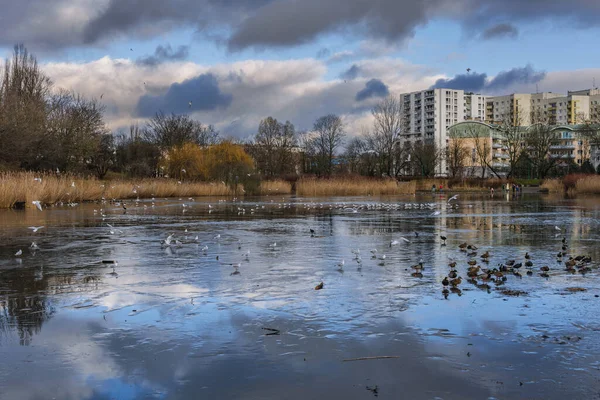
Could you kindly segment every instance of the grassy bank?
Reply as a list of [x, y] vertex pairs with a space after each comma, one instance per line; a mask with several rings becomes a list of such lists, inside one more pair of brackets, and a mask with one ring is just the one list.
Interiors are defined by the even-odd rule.
[[386, 180], [370, 179], [358, 177], [341, 177], [343, 178], [321, 179], [301, 179], [296, 184], [296, 194], [300, 196], [312, 197], [315, 196], [350, 196], [373, 195], [391, 195], [414, 194], [416, 190], [416, 184], [414, 181], [408, 182], [398, 182], [394, 180]]
[[41, 175], [28, 172], [21, 173], [6, 173], [0, 174], [0, 208], [9, 208], [20, 202], [25, 202], [26, 207], [33, 207], [32, 201], [37, 200], [45, 204], [53, 204], [61, 202], [71, 202], [94, 201], [105, 199], [126, 199], [162, 197], [226, 196], [232, 195], [232, 190], [223, 183], [203, 182], [186, 182], [178, 183], [178, 181], [165, 179], [152, 179], [120, 181], [100, 181], [93, 179], [82, 179], [70, 176]]

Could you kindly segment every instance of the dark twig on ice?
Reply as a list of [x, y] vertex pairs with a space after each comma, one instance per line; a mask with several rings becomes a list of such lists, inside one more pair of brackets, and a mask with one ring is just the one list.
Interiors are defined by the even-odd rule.
[[280, 334], [280, 330], [272, 328], [267, 328], [263, 327], [262, 329], [270, 332], [265, 334], [267, 336], [274, 335], [278, 335]]
[[368, 360], [385, 359], [395, 359], [402, 358], [399, 356], [373, 356], [371, 357], [363, 357], [347, 359], [344, 359], [343, 362], [356, 361]]

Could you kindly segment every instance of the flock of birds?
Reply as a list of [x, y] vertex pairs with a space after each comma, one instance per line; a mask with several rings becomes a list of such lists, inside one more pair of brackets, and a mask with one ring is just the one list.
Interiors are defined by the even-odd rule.
[[[530, 276], [535, 272], [533, 258], [529, 253], [525, 253], [524, 260], [510, 259], [500, 263], [493, 267], [489, 267], [492, 257], [489, 250], [481, 254], [475, 245], [465, 242], [458, 245], [460, 252], [466, 254], [465, 280], [481, 289], [489, 290], [491, 284], [499, 286], [504, 284], [511, 275], [521, 279], [523, 274]], [[302, 207], [307, 210], [316, 209], [325, 209], [356, 213], [360, 211], [391, 211], [407, 209], [432, 210], [431, 216], [440, 215], [439, 203], [317, 203], [313, 202], [301, 204], [281, 202], [271, 205], [279, 209]], [[564, 237], [560, 249], [556, 255], [557, 262], [564, 265], [567, 272], [584, 274], [591, 271], [591, 257], [582, 255], [573, 256], [569, 254], [569, 247]], [[463, 282], [463, 276], [459, 273], [457, 260], [452, 260], [448, 265], [450, 269], [442, 281], [444, 297], [450, 293], [462, 294], [460, 287]], [[185, 238], [177, 238], [173, 232], [160, 242], [164, 248], [181, 247], [186, 244], [193, 243], [200, 246], [199, 236], [190, 239], [185, 228]], [[94, 215], [99, 214], [110, 235], [122, 234], [124, 232], [105, 221], [107, 215], [104, 208], [93, 209]], [[421, 259], [410, 267], [412, 278], [422, 278], [425, 268], [425, 262]], [[252, 214], [259, 210], [265, 210], [265, 204], [257, 204], [253, 206], [237, 206], [238, 216], [248, 212]], [[386, 266], [387, 254], [382, 254], [376, 249], [370, 249], [371, 259], [376, 260], [379, 266]], [[402, 244], [409, 245], [412, 241], [405, 236], [389, 241], [389, 248]], [[141, 204], [139, 199], [132, 201], [135, 207], [146, 209], [156, 207], [155, 199], [151, 198], [150, 204]], [[117, 207], [122, 207], [125, 213], [127, 212], [127, 203], [117, 200], [109, 201], [103, 200], [102, 204], [110, 204]], [[544, 278], [549, 278], [551, 269], [548, 265], [540, 265], [538, 275]], [[351, 249], [354, 260], [362, 268], [362, 259], [360, 249]], [[447, 200], [446, 209], [458, 208], [456, 201], [459, 195], [454, 195]], [[233, 266], [234, 270], [230, 275], [238, 275], [242, 262], [220, 264]], [[111, 275], [119, 276], [115, 270], [118, 262], [110, 260], [102, 260], [103, 264], [111, 264], [113, 268]], [[344, 272], [345, 260], [341, 259], [336, 265], [339, 272]], [[28, 228], [35, 234], [45, 227], [41, 226], [32, 226]], [[243, 251], [242, 257], [244, 261], [249, 261], [250, 249]], [[179, 199], [184, 213], [190, 207], [183, 199]], [[39, 210], [43, 210], [41, 202], [33, 200], [32, 204]], [[208, 255], [209, 248], [206, 244], [200, 249], [203, 255]], [[39, 249], [37, 242], [33, 241], [30, 246], [30, 250], [35, 251]], [[447, 237], [440, 234], [441, 245], [446, 246]], [[273, 251], [279, 250], [275, 241], [268, 247]], [[24, 254], [20, 248], [14, 255], [19, 259]], [[310, 229], [311, 237], [318, 238], [317, 234], [314, 229]], [[318, 291], [324, 287], [323, 281], [314, 288]], [[218, 243], [222, 237], [218, 233], [213, 239]], [[207, 205], [209, 215], [213, 210], [213, 205]], [[242, 250], [242, 244], [238, 241], [238, 250]], [[415, 239], [419, 237], [419, 232], [414, 232]], [[561, 232], [561, 228], [555, 226], [556, 231]], [[195, 201], [192, 197], [188, 201]], [[215, 257], [219, 262], [219, 255]]]
[[[466, 270], [467, 282], [481, 289], [489, 291], [492, 284], [499, 286], [504, 285], [510, 275], [521, 279], [524, 275], [533, 276], [537, 268], [538, 275], [543, 278], [549, 278], [551, 270], [557, 269], [547, 265], [535, 266], [532, 255], [528, 252], [524, 253], [523, 260], [509, 259], [492, 268], [488, 266], [491, 261], [492, 256], [488, 250], [478, 256], [478, 246], [464, 242], [458, 245], [459, 251], [467, 255]], [[574, 256], [569, 254], [569, 248], [566, 237], [562, 237], [560, 249], [556, 255], [557, 265], [564, 265], [563, 271], [573, 274], [584, 274], [592, 271], [590, 264], [593, 260], [587, 255], [578, 255]], [[453, 260], [447, 265], [450, 269], [447, 275], [442, 281], [443, 293], [446, 298], [451, 293], [462, 294], [460, 287], [464, 280], [459, 273], [457, 267], [457, 261]], [[441, 236], [444, 246], [447, 237]], [[561, 227], [555, 226], [556, 231], [561, 231]]]

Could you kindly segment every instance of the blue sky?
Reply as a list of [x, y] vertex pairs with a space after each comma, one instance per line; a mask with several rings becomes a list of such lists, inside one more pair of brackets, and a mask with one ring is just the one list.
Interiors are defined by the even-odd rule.
[[[498, 74], [511, 72], [501, 85], [494, 85], [491, 95], [535, 90], [563, 92], [590, 87], [595, 76], [600, 83], [599, 54], [593, 50], [599, 30], [600, 5], [586, 0], [558, 1], [528, 0], [434, 0], [427, 2], [400, 0], [146, 0], [141, 3], [137, 0], [29, 0], [3, 6], [0, 52], [9, 55], [14, 43], [24, 43], [38, 58], [57, 86], [75, 90], [91, 97], [104, 97], [110, 128], [118, 129], [133, 122], [142, 123], [152, 109], [181, 112], [191, 100], [195, 105], [188, 111], [201, 120], [226, 130], [229, 135], [240, 137], [251, 135], [261, 118], [271, 115], [294, 122], [301, 129], [309, 129], [314, 118], [327, 113], [342, 114], [353, 132], [369, 124], [369, 110], [382, 96], [430, 87], [439, 79], [460, 78], [460, 82], [479, 79], [490, 81]], [[352, 66], [355, 72], [350, 79], [341, 79]], [[144, 100], [144, 114], [138, 105]], [[493, 86], [481, 86], [483, 92]]]

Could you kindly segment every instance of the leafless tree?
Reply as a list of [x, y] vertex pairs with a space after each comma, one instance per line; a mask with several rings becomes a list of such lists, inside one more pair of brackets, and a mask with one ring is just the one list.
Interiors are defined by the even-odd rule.
[[268, 117], [260, 122], [258, 131], [253, 142], [249, 147], [250, 152], [256, 161], [258, 170], [267, 176], [275, 176], [293, 172], [296, 164], [294, 149], [297, 145], [295, 130], [294, 125], [288, 121], [284, 124], [271, 117]]
[[45, 143], [46, 153], [45, 160], [52, 169], [58, 168], [62, 171], [82, 171], [91, 164], [91, 159], [98, 149], [103, 135], [107, 134], [108, 130], [103, 119], [104, 106], [95, 100], [89, 100], [80, 95], [72, 92], [62, 90], [52, 96], [49, 102], [48, 111], [47, 129], [45, 135]]
[[212, 125], [204, 125], [187, 115], [179, 115], [173, 114], [167, 115], [162, 112], [158, 112], [148, 123], [144, 131], [144, 135], [147, 140], [158, 145], [163, 149], [167, 149], [176, 146], [180, 146], [186, 143], [195, 143], [201, 146], [208, 146], [218, 143], [219, 138], [219, 134]]
[[480, 127], [480, 125], [469, 125], [465, 131], [465, 136], [469, 138], [472, 142], [474, 147], [476, 160], [481, 169], [481, 178], [484, 179], [488, 170], [492, 172], [496, 177], [500, 178], [500, 176], [493, 164], [493, 157], [492, 140], [490, 136], [490, 132], [486, 129]]
[[548, 174], [556, 165], [560, 159], [560, 154], [556, 155], [551, 154], [550, 149], [553, 144], [559, 145], [560, 143], [556, 141], [557, 137], [549, 124], [539, 121], [528, 127], [525, 137], [525, 141], [527, 149], [527, 158], [530, 162], [535, 172], [535, 176], [541, 179], [545, 178]]
[[520, 106], [517, 106], [514, 112], [504, 115], [502, 117], [498, 130], [503, 136], [503, 144], [505, 147], [508, 158], [509, 168], [507, 175], [507, 177], [511, 177], [517, 168], [517, 165], [521, 159], [525, 149], [525, 141], [523, 137], [523, 128], [525, 115]]
[[349, 142], [344, 153], [344, 159], [346, 163], [348, 169], [350, 173], [355, 174], [362, 174], [361, 162], [365, 153], [366, 147], [366, 143], [362, 138], [358, 137], [353, 137]]
[[465, 171], [469, 155], [469, 151], [462, 138], [455, 136], [451, 136], [447, 148], [447, 153], [446, 158], [451, 178], [463, 178], [465, 175]]
[[412, 144], [410, 152], [411, 158], [411, 162], [413, 166], [413, 173], [419, 175], [426, 177], [430, 177], [434, 176], [436, 170], [442, 161], [443, 157], [443, 151], [437, 147], [434, 143], [425, 143], [421, 141], [418, 141]]
[[335, 153], [343, 144], [346, 135], [342, 119], [338, 115], [330, 114], [319, 118], [315, 122], [313, 128], [313, 137], [312, 135], [310, 146], [314, 152], [317, 166], [317, 173], [320, 175], [331, 175], [333, 171]]
[[22, 44], [14, 47], [13, 57], [5, 60], [4, 65], [0, 67], [0, 163], [10, 167], [17, 167], [31, 168], [43, 151], [42, 139], [46, 123], [46, 103], [52, 88], [52, 82], [39, 68], [36, 58], [28, 52]]
[[396, 156], [402, 149], [400, 142], [403, 124], [403, 106], [399, 99], [393, 96], [389, 96], [377, 104], [372, 110], [372, 114], [374, 118], [373, 130], [365, 136], [368, 148], [374, 152], [378, 158], [378, 163], [381, 175], [395, 176], [395, 164], [398, 160]]

